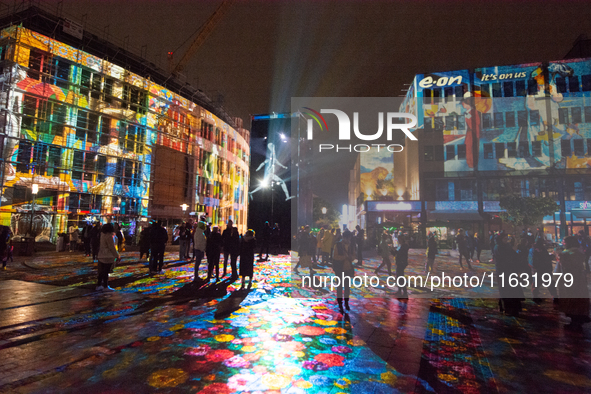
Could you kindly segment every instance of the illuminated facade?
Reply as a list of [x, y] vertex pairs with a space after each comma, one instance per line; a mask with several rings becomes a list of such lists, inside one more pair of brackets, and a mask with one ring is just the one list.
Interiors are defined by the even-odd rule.
[[[242, 129], [241, 119], [233, 119], [207, 102], [202, 92], [168, 80], [163, 72], [147, 62], [139, 62], [120, 48], [115, 57], [106, 54], [113, 44], [99, 43], [96, 48], [106, 48], [102, 55], [83, 43], [102, 40], [84, 31], [67, 31], [64, 20], [42, 14], [55, 24], [61, 40], [51, 38], [32, 29], [13, 24], [0, 31], [0, 56], [2, 67], [0, 87], [0, 133], [3, 160], [1, 179], [2, 198], [0, 212], [2, 224], [11, 226], [15, 234], [24, 235], [32, 227], [37, 241], [54, 240], [71, 225], [81, 227], [87, 220], [120, 221], [132, 237], [139, 222], [161, 218], [171, 224], [206, 212], [214, 225], [233, 218], [241, 233], [246, 230], [247, 202], [249, 178], [249, 131]], [[32, 193], [32, 184], [39, 186], [37, 194]], [[182, 204], [189, 205], [185, 213], [181, 208]]]
[[[419, 125], [414, 132], [418, 141], [406, 140], [404, 152], [393, 155], [391, 177], [393, 194], [390, 199], [422, 202], [410, 210], [379, 212], [392, 215], [401, 214], [413, 219], [415, 230], [430, 228], [434, 224], [450, 227], [460, 226], [481, 234], [491, 229], [498, 230], [502, 225], [498, 218], [500, 197], [504, 195], [551, 197], [557, 201], [557, 214], [544, 218], [544, 226], [548, 237], [553, 239], [582, 230], [588, 231], [588, 218], [591, 214], [591, 131], [591, 59], [567, 60], [416, 75], [399, 111], [416, 114]], [[368, 172], [377, 170], [365, 164], [362, 156], [362, 164]]]

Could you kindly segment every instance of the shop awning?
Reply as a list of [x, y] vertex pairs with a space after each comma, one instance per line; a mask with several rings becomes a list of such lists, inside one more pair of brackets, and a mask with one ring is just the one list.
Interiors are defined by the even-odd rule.
[[591, 210], [576, 209], [572, 209], [571, 212], [573, 215], [580, 219], [587, 218], [591, 218]]
[[467, 211], [445, 210], [436, 210], [434, 211], [430, 211], [427, 216], [428, 221], [482, 221], [483, 219], [477, 211]]

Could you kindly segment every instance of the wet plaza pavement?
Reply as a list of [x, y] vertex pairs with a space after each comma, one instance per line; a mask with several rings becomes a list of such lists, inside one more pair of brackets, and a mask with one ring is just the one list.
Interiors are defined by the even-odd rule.
[[[56, 252], [17, 260], [0, 273], [0, 393], [142, 393], [146, 392], [239, 393], [370, 393], [591, 392], [591, 330], [588, 324], [580, 334], [563, 329], [568, 320], [559, 314], [548, 301], [538, 305], [528, 300], [519, 319], [500, 314], [494, 298], [463, 298], [457, 292], [437, 293], [437, 298], [395, 299], [393, 289], [354, 289], [350, 313], [341, 315], [332, 293], [293, 286], [300, 276], [292, 275], [290, 256], [283, 255], [255, 264], [255, 283], [250, 291], [239, 291], [240, 282], [193, 283], [194, 264], [176, 261], [177, 253], [166, 254], [167, 265], [162, 275], [149, 276], [146, 264], [137, 262], [138, 252], [128, 252], [111, 277], [112, 292], [95, 292], [96, 265], [82, 255]], [[420, 273], [424, 266], [424, 250], [412, 250], [407, 274]], [[461, 272], [453, 255], [438, 257], [440, 271]], [[372, 274], [379, 262], [376, 258], [366, 260], [357, 273]], [[492, 272], [492, 265], [485, 263], [475, 265], [478, 273]], [[409, 288], [411, 294], [426, 293], [424, 288]], [[205, 277], [205, 261], [201, 266], [200, 277]], [[491, 257], [483, 252], [483, 262]]]

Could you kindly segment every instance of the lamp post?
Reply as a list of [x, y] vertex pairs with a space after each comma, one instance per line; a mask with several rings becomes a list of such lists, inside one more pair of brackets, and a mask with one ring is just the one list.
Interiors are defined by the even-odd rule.
[[326, 220], [327, 208], [325, 207], [323, 207], [322, 210], [323, 218], [325, 222]]
[[35, 207], [35, 199], [38, 192], [38, 184], [33, 183], [32, 186], [31, 190], [32, 194], [32, 208], [31, 212], [30, 229], [30, 233], [33, 238], [35, 235], [33, 229], [33, 219]]
[[187, 204], [183, 204], [179, 206], [182, 208], [183, 214], [183, 222], [185, 218], [186, 209], [187, 211], [188, 206]]

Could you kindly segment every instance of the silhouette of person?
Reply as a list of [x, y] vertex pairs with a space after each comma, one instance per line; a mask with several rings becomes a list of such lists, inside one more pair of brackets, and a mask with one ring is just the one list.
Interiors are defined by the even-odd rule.
[[252, 195], [261, 189], [267, 186], [269, 182], [273, 183], [274, 182], [280, 184], [286, 196], [286, 201], [295, 197], [290, 195], [286, 183], [280, 177], [275, 174], [275, 164], [285, 169], [289, 168], [280, 163], [276, 158], [275, 148], [273, 143], [269, 143], [267, 146], [267, 159], [259, 165], [260, 166], [256, 169], [257, 173], [264, 165], [265, 168], [264, 183], [260, 185], [254, 190], [249, 193], [252, 200]]

